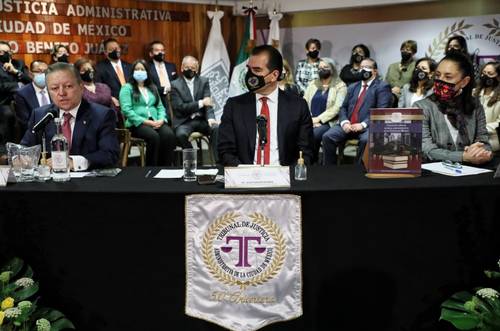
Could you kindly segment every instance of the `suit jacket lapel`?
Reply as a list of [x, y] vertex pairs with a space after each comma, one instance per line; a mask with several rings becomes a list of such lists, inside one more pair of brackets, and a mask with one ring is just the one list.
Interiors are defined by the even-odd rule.
[[[121, 83], [117, 74], [113, 63], [108, 59], [107, 61], [108, 63], [109, 69], [113, 78], [114, 77], [117, 83], [121, 85]], [[123, 72], [123, 68], [122, 66], [122, 70]], [[125, 77], [127, 77], [126, 75]]]
[[286, 115], [287, 109], [286, 98], [280, 88], [278, 92], [278, 96], [277, 119], [278, 119], [277, 126], [277, 131], [279, 158], [280, 160], [284, 160], [285, 145], [284, 147], [286, 136], [285, 138], [286, 126], [288, 118]]
[[184, 89], [183, 94], [189, 97], [188, 101], [194, 101], [194, 99], [192, 95], [191, 94], [190, 90], [184, 77], [182, 77], [180, 82], [183, 89]]
[[71, 154], [77, 154], [81, 153], [80, 148], [82, 142], [84, 138], [89, 124], [90, 118], [89, 119], [90, 114], [89, 109], [90, 105], [86, 101], [82, 99], [82, 101], [78, 111], [74, 126], [72, 138], [71, 151], [75, 151]]
[[249, 149], [252, 154], [250, 157], [250, 160], [254, 160], [255, 155], [256, 141], [257, 130], [256, 127], [256, 95], [253, 93], [248, 93], [248, 100], [244, 102], [244, 108], [242, 108], [243, 112], [242, 116], [244, 117], [243, 120], [245, 124], [248, 135]]

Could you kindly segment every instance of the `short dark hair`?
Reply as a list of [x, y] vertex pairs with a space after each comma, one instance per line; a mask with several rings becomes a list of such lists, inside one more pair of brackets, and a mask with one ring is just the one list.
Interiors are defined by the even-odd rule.
[[61, 44], [55, 44], [52, 49], [50, 53], [52, 54], [50, 55], [55, 55], [59, 50], [61, 48], [65, 48], [68, 53], [70, 53], [68, 46]]
[[45, 61], [41, 60], [35, 60], [31, 62], [30, 67], [30, 71], [33, 71], [33, 66], [38, 63], [42, 63], [47, 64]]
[[114, 38], [110, 37], [112, 38], [108, 38], [103, 41], [103, 44], [104, 48], [107, 48], [107, 45], [112, 42], [115, 42], [119, 44], [118, 40]]
[[[414, 71], [416, 70], [418, 65], [422, 62], [425, 61], [428, 63], [430, 72], [434, 72], [436, 70], [437, 66], [437, 62], [433, 59], [429, 57], [422, 57], [424, 58], [420, 58], [415, 64], [415, 68]], [[418, 78], [413, 75], [410, 81], [409, 91], [414, 93], [417, 91], [418, 85]], [[426, 91], [430, 90], [433, 86], [433, 81], [434, 80], [431, 79], [427, 80], [424, 86], [425, 91]]]
[[165, 47], [165, 45], [162, 41], [156, 40], [154, 41], [152, 41], [149, 45], [149, 51], [152, 52], [153, 48], [154, 45], [156, 44], [160, 44]]
[[402, 43], [400, 49], [403, 49], [409, 47], [413, 54], [416, 54], [417, 52], [417, 42], [413, 40], [407, 40], [403, 42]]
[[81, 85], [82, 81], [80, 74], [77, 70], [74, 65], [67, 63], [61, 62], [57, 62], [55, 63], [50, 65], [47, 70], [46, 75], [47, 78], [50, 74], [57, 72], [62, 71], [70, 72], [75, 78], [76, 80]]
[[378, 69], [378, 65], [376, 61], [373, 58], [367, 57], [363, 59], [363, 61], [368, 60], [372, 62], [373, 64], [373, 69]]
[[468, 50], [467, 43], [466, 39], [463, 36], [457, 35], [450, 37], [447, 42], [445, 49], [445, 53], [447, 51], [451, 42], [451, 41], [456, 40], [460, 45], [463, 53], [469, 55]]
[[280, 52], [274, 47], [270, 45], [262, 45], [256, 47], [252, 49], [251, 55], [259, 55], [264, 53], [267, 55], [268, 59], [267, 67], [271, 72], [278, 69], [279, 75], [281, 75], [283, 67], [283, 58]]
[[313, 38], [309, 38], [311, 39], [308, 39], [305, 45], [305, 48], [308, 50], [311, 44], [315, 44], [317, 49], [320, 50], [321, 50], [321, 42], [317, 39]]

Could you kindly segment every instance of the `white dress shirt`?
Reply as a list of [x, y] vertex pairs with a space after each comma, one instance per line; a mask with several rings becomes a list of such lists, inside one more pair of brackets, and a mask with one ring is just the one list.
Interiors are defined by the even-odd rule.
[[163, 94], [167, 94], [171, 89], [171, 86], [167, 70], [165, 65], [163, 61], [159, 62], [155, 60], [153, 60], [157, 74], [158, 74], [158, 78], [160, 78], [160, 73], [163, 72], [165, 76], [166, 84], [167, 85], [163, 86], [164, 88]]
[[[358, 99], [361, 94], [363, 90], [363, 86], [366, 84], [367, 85], [366, 92], [367, 94], [368, 92], [368, 90], [375, 79], [375, 77], [372, 77], [372, 78], [369, 82], [361, 81], [361, 86], [360, 90], [358, 94]], [[340, 123], [341, 128], [346, 123], [350, 123], [350, 121], [349, 120], [345, 120]], [[366, 128], [368, 125], [368, 124], [364, 122], [360, 122], [361, 125], [366, 129]], [[362, 106], [361, 104], [360, 108]], [[366, 97], [366, 94], [365, 95]]]
[[[277, 131], [278, 121], [278, 94], [279, 90], [278, 85], [275, 90], [266, 96], [256, 93], [256, 117], [260, 115], [262, 106], [262, 102], [259, 98], [267, 97], [267, 102], [269, 110], [270, 119], [268, 119], [268, 125], [270, 125], [270, 139], [269, 137], [270, 145], [270, 165], [280, 165], [279, 154], [279, 148]], [[256, 134], [256, 144], [255, 151], [254, 164], [257, 164], [258, 146], [258, 134]], [[253, 124], [256, 125], [256, 122]]]
[[[69, 157], [72, 159], [73, 163], [73, 170], [76, 171], [84, 171], [88, 169], [89, 165], [89, 161], [84, 157], [80, 155], [70, 155]], [[68, 111], [70, 112], [72, 116], [70, 121], [71, 131], [71, 136], [73, 140], [74, 134], [74, 125], [75, 127], [76, 118], [80, 104], [78, 106], [70, 110]], [[64, 125], [64, 115], [65, 111], [61, 109], [60, 110], [61, 126]]]

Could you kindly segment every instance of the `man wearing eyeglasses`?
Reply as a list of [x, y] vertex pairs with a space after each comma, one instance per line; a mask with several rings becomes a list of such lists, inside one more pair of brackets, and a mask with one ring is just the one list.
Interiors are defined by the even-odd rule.
[[356, 159], [360, 163], [368, 137], [369, 115], [370, 108], [386, 108], [391, 106], [393, 100], [390, 85], [378, 78], [378, 73], [377, 64], [372, 58], [366, 58], [361, 62], [360, 67], [363, 80], [356, 83], [351, 84], [348, 88], [347, 94], [340, 109], [339, 116], [339, 123], [330, 129], [324, 134], [322, 139], [324, 155], [324, 163], [327, 165], [333, 165], [337, 163], [337, 147], [346, 141], [352, 139], [359, 139]]

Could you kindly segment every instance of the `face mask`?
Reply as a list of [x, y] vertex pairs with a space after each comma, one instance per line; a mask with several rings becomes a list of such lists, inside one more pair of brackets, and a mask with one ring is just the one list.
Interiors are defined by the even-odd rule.
[[373, 69], [362, 69], [360, 72], [360, 74], [362, 78], [362, 80], [367, 80], [371, 78], [373, 73], [372, 70]]
[[63, 55], [57, 57], [57, 62], [68, 63], [68, 56], [67, 54], [63, 54]]
[[313, 50], [315, 51], [309, 51], [307, 54], [308, 57], [312, 59], [317, 59], [319, 55], [319, 51], [317, 50]]
[[486, 75], [481, 75], [481, 82], [483, 86], [488, 87], [496, 87], [498, 84], [499, 83], [497, 77], [493, 77], [493, 78]]
[[403, 62], [406, 62], [410, 60], [412, 56], [412, 53], [405, 52], [401, 52], [401, 57]]
[[248, 89], [248, 90], [252, 92], [260, 89], [266, 86], [265, 78], [268, 75], [262, 76], [254, 74], [251, 70], [248, 70], [245, 77], [245, 83]]
[[6, 52], [4, 54], [0, 56], [0, 62], [5, 63], [9, 62], [11, 58], [10, 55], [10, 53]]
[[121, 54], [120, 53], [119, 51], [115, 50], [111, 51], [113, 52], [108, 53], [108, 56], [110, 59], [117, 60], [119, 59]]
[[364, 58], [365, 57], [357, 53], [355, 53], [351, 55], [351, 62], [356, 63], [361, 63]]
[[320, 79], [326, 79], [330, 77], [331, 75], [331, 70], [327, 69], [319, 69], [318, 71], [318, 75]]
[[454, 48], [451, 48], [447, 50], [445, 54], [446, 55], [454, 54], [463, 53], [462, 51]]
[[425, 72], [417, 68], [414, 71], [413, 76], [415, 80], [420, 81], [426, 80], [428, 78], [428, 74]]
[[92, 70], [88, 70], [81, 74], [82, 81], [83, 80], [85, 82], [92, 82], [94, 78], [94, 71]]
[[182, 72], [184, 76], [185, 77], [189, 79], [192, 79], [196, 74], [196, 72], [190, 69], [186, 69], [188, 70], [183, 70]]
[[45, 73], [36, 73], [34, 76], [34, 81], [35, 85], [41, 88], [45, 88], [46, 84]]
[[433, 86], [434, 93], [440, 102], [448, 102], [453, 99], [457, 92], [456, 93], [455, 87], [456, 89], [456, 84], [450, 83], [440, 80], [436, 79], [434, 82], [434, 88]]
[[153, 56], [154, 60], [158, 62], [162, 62], [164, 59], [164, 53], [160, 52], [161, 53], [156, 54]]
[[147, 71], [137, 70], [133, 72], [133, 77], [136, 81], [140, 82], [144, 82], [147, 78]]

